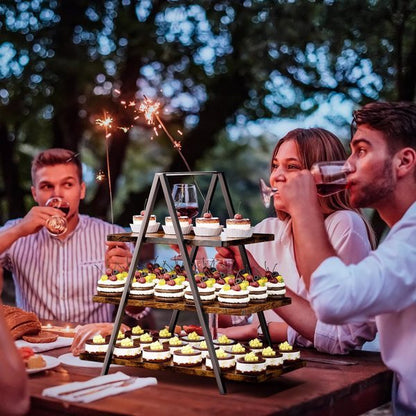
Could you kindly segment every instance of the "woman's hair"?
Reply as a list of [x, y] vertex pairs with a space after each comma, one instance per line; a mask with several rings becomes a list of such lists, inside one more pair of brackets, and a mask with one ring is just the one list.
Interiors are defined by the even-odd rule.
[[[273, 169], [273, 160], [275, 159], [281, 145], [286, 142], [291, 141], [295, 142], [298, 150], [302, 168], [310, 170], [312, 166], [315, 162], [326, 161], [347, 160], [347, 156], [346, 152], [340, 140], [332, 133], [322, 128], [311, 128], [305, 129], [299, 128], [293, 130], [286, 134], [283, 138], [279, 140], [274, 149], [271, 164], [271, 172]], [[349, 203], [347, 193], [344, 191], [325, 197], [319, 197], [321, 206], [330, 210], [337, 210], [352, 209]], [[282, 213], [278, 213], [280, 217]]]
[[31, 168], [31, 172], [32, 184], [35, 184], [36, 172], [41, 168], [47, 166], [51, 166], [63, 164], [68, 164], [72, 163], [76, 166], [79, 180], [82, 184], [82, 165], [79, 159], [78, 154], [72, 151], [67, 149], [57, 148], [53, 148], [41, 152], [33, 159]]
[[[322, 128], [311, 128], [305, 129], [299, 128], [291, 131], [278, 141], [273, 152], [271, 163], [271, 172], [273, 169], [273, 162], [281, 145], [286, 142], [293, 140], [296, 144], [302, 166], [302, 168], [310, 170], [312, 166], [315, 162], [326, 161], [347, 160], [347, 155], [345, 149], [339, 139], [332, 133]], [[346, 190], [332, 195], [324, 197], [319, 197], [319, 202], [322, 208], [330, 211], [345, 210], [352, 210], [358, 213], [362, 217], [367, 229], [368, 235], [372, 248], [375, 248], [375, 238], [373, 230], [368, 222], [358, 209], [352, 208]], [[277, 212], [278, 217], [282, 219], [286, 218], [288, 214], [284, 212]]]

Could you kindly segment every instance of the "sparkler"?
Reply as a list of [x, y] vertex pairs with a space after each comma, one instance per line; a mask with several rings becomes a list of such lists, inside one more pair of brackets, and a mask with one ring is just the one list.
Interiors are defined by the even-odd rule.
[[[177, 151], [184, 163], [188, 171], [191, 172], [191, 169], [181, 150], [182, 148], [180, 141], [176, 140], [168, 130], [160, 117], [159, 112], [161, 105], [160, 101], [148, 99], [145, 95], [143, 101], [139, 104], [133, 100], [128, 102], [124, 101], [119, 102], [127, 109], [133, 109], [133, 119], [137, 120], [142, 113], [148, 125], [153, 126], [153, 130], [156, 136], [158, 136], [158, 131], [162, 129], [172, 144], [173, 148]], [[113, 128], [113, 118], [107, 113], [105, 111], [103, 119], [97, 119], [96, 124], [105, 129], [106, 149], [107, 172], [107, 176], [110, 200], [110, 207], [112, 224], [114, 222], [113, 211], [111, 176], [109, 162], [109, 141], [112, 134], [111, 132]], [[101, 169], [96, 176], [96, 181], [101, 181], [105, 179], [105, 174]], [[132, 125], [128, 126], [116, 126], [116, 128], [122, 130], [125, 134], [129, 131]], [[199, 192], [203, 199], [205, 199], [198, 185], [194, 179], [195, 184]], [[181, 137], [183, 135], [182, 131], [176, 130]], [[115, 90], [119, 95], [121, 91]]]
[[[113, 204], [111, 177], [109, 159], [109, 141], [111, 137], [111, 133], [110, 130], [112, 127], [113, 118], [104, 112], [104, 119], [97, 119], [96, 122], [100, 127], [104, 127], [105, 131], [106, 155], [107, 170], [107, 174], [109, 193], [110, 204], [111, 222], [114, 223]], [[102, 172], [97, 175], [97, 180], [100, 174], [102, 179]]]

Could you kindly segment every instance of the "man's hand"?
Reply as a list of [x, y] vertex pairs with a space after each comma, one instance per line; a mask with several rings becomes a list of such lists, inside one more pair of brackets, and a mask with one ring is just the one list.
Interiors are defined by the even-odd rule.
[[119, 271], [128, 271], [132, 258], [132, 254], [128, 247], [126, 243], [120, 242], [114, 242], [106, 241], [107, 249], [105, 259], [105, 263], [106, 267]]
[[43, 206], [34, 206], [26, 215], [16, 226], [18, 232], [20, 237], [26, 236], [37, 232], [46, 225], [47, 220], [53, 215], [62, 216], [66, 215], [60, 210], [56, 208], [49, 207]]
[[[92, 324], [88, 324], [81, 326], [77, 326], [75, 329], [76, 333], [73, 342], [71, 346], [71, 351], [74, 356], [78, 356], [82, 352], [85, 350], [85, 343], [88, 339], [92, 339], [96, 335], [101, 335], [104, 337], [111, 334], [113, 329], [113, 323], [96, 323]], [[122, 323], [120, 329], [123, 333], [130, 328]]]

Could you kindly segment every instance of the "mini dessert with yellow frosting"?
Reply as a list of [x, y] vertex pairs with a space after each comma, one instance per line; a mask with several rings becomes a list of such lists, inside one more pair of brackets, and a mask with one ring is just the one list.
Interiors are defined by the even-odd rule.
[[195, 349], [191, 345], [187, 345], [179, 349], [176, 349], [173, 353], [173, 364], [185, 366], [189, 367], [201, 364], [202, 362], [202, 357], [201, 352]]
[[243, 345], [239, 343], [237, 343], [233, 345], [228, 347], [229, 348], [225, 348], [226, 351], [234, 355], [236, 359], [244, 355], [249, 352], [249, 349]]
[[236, 366], [236, 372], [244, 374], [258, 374], [266, 371], [266, 360], [252, 351], [237, 359]]
[[[215, 351], [219, 365], [220, 368], [224, 370], [225, 369], [229, 369], [234, 368], [235, 364], [235, 359], [234, 355], [231, 354], [226, 352], [221, 348], [220, 348]], [[207, 355], [205, 363], [207, 369], [213, 369], [213, 365], [211, 359], [209, 355]]]
[[173, 352], [177, 349], [179, 349], [189, 344], [183, 341], [183, 340], [176, 336], [174, 336], [169, 339], [168, 344], [171, 351], [172, 352]]
[[155, 362], [162, 362], [169, 361], [171, 357], [171, 352], [168, 343], [160, 343], [159, 341], [155, 341], [149, 345], [142, 348], [142, 356], [144, 361]]
[[148, 333], [143, 333], [143, 334], [139, 336], [140, 345], [143, 350], [143, 347], [150, 345], [154, 340], [153, 336], [152, 336]]
[[260, 339], [256, 338], [249, 341], [249, 347], [252, 351], [256, 352], [260, 352], [264, 347], [263, 343]]
[[279, 349], [279, 353], [282, 354], [284, 360], [290, 361], [294, 361], [300, 359], [300, 351], [293, 348], [292, 344], [291, 346], [286, 340], [285, 342], [281, 343], [278, 345]]
[[[206, 358], [207, 357], [209, 353], [208, 348], [206, 341], [201, 341], [200, 343], [194, 346], [194, 348], [200, 351], [202, 355], [202, 358]], [[216, 349], [220, 348], [214, 345], [214, 349]]]
[[133, 339], [140, 338], [140, 336], [144, 334], [144, 330], [140, 327], [142, 326], [136, 325], [138, 326], [133, 327], [130, 332], [129, 335], [130, 338]]
[[188, 335], [181, 338], [183, 341], [187, 342], [191, 345], [194, 346], [204, 340], [204, 337], [199, 335], [194, 331], [188, 334]]
[[91, 339], [87, 340], [85, 344], [85, 351], [93, 355], [105, 355], [107, 351], [109, 344], [109, 337], [105, 338], [100, 335], [96, 335]]
[[166, 328], [164, 328], [159, 331], [159, 333], [158, 338], [159, 342], [163, 343], [164, 342], [168, 342], [172, 336], [171, 332]]
[[265, 348], [261, 351], [261, 355], [266, 361], [267, 368], [275, 368], [280, 366], [283, 365], [283, 358], [282, 354], [279, 353], [274, 350], [269, 346], [269, 347]]
[[141, 353], [140, 343], [138, 339], [125, 338], [115, 344], [114, 348], [114, 352], [113, 352], [115, 357], [124, 358], [134, 358], [138, 357]]
[[220, 347], [228, 347], [236, 343], [236, 341], [232, 339], [229, 339], [226, 335], [222, 334], [224, 335], [220, 335], [217, 339], [213, 340], [214, 344]]

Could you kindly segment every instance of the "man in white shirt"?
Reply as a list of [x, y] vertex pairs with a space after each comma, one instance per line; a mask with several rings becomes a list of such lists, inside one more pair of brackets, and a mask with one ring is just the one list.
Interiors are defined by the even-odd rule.
[[416, 103], [370, 103], [354, 113], [353, 125], [356, 129], [350, 144], [352, 153], [348, 160], [352, 171], [348, 175], [348, 186], [351, 204], [356, 207], [370, 207], [376, 209], [391, 230], [379, 247], [357, 264], [345, 265], [336, 255], [328, 240], [321, 211], [317, 201], [315, 184], [309, 171], [303, 170], [282, 183], [279, 189], [280, 196], [287, 206], [293, 221], [293, 229], [299, 244], [299, 249], [308, 267], [303, 276], [306, 288], [310, 291], [311, 304], [320, 320], [336, 325], [348, 322], [361, 322], [375, 316], [380, 338], [381, 355], [386, 365], [395, 372], [392, 397], [394, 415], [416, 415], [416, 361], [413, 356], [416, 343], [416, 136]]

